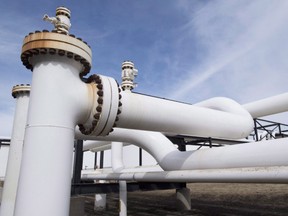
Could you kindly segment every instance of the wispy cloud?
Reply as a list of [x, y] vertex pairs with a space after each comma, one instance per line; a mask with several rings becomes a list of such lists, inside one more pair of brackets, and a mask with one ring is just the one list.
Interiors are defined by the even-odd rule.
[[[179, 82], [174, 85], [172, 97], [178, 99], [182, 99], [189, 98], [189, 92], [195, 88], [209, 88], [208, 82], [211, 78], [215, 78], [216, 74], [230, 70], [230, 75], [234, 77], [234, 81], [230, 76], [230, 86], [236, 83], [245, 77], [254, 79], [259, 81], [259, 83], [255, 82], [253, 87], [243, 84], [243, 88], [250, 88], [258, 89], [257, 85], [263, 85], [263, 82], [270, 82], [266, 76], [275, 72], [273, 68], [280, 68], [277, 64], [279, 56], [287, 56], [287, 51], [282, 49], [278, 50], [277, 58], [275, 55], [275, 48], [282, 44], [286, 43], [284, 37], [278, 37], [284, 35], [288, 36], [286, 28], [287, 12], [288, 6], [286, 1], [278, 1], [277, 3], [269, 1], [210, 1], [190, 16], [187, 12], [190, 20], [181, 28], [182, 32], [180, 40], [181, 43], [189, 43], [190, 38], [196, 39], [204, 50], [205, 54], [197, 66], [191, 65], [184, 81]], [[226, 79], [222, 81], [222, 85], [229, 85]], [[286, 63], [280, 67], [286, 69]], [[274, 41], [279, 39], [282, 38], [282, 41]], [[221, 89], [221, 83], [217, 86]], [[263, 53], [257, 51], [261, 49]]]

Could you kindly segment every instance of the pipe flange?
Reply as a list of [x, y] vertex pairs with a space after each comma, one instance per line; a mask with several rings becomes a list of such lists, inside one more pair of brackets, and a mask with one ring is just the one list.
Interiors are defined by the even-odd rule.
[[111, 132], [116, 120], [119, 106], [119, 97], [118, 86], [115, 80], [109, 77], [95, 75], [91, 75], [87, 80], [87, 84], [88, 83], [92, 84], [92, 88], [94, 89], [94, 103], [92, 111], [90, 114], [90, 118], [83, 124], [78, 125], [81, 132], [86, 135], [104, 136], [109, 134]]
[[13, 98], [17, 98], [17, 96], [25, 94], [29, 94], [30, 92], [31, 86], [29, 84], [23, 85], [25, 84], [21, 84], [19, 85], [13, 86], [12, 91], [12, 96]]
[[94, 106], [89, 119], [85, 124], [80, 124], [78, 125], [80, 132], [84, 134], [84, 135], [88, 135], [92, 133], [94, 131], [98, 124], [101, 116], [103, 101], [103, 88], [102, 81], [99, 75], [93, 74], [87, 79], [86, 83], [89, 84], [94, 85], [92, 86], [95, 90], [93, 91], [96, 92], [97, 96], [95, 95], [94, 94], [94, 98], [97, 97], [97, 101], [96, 105], [94, 102]]
[[24, 66], [28, 69], [33, 70], [33, 66], [31, 62], [32, 57], [38, 55], [54, 55], [65, 56], [81, 63], [83, 67], [80, 73], [80, 78], [86, 75], [90, 72], [92, 59], [92, 53], [91, 49], [86, 42], [83, 42], [81, 38], [75, 38], [75, 36], [63, 34], [55, 32], [49, 32], [46, 30], [41, 31], [37, 31], [34, 33], [30, 33], [24, 38], [21, 55], [21, 60]]

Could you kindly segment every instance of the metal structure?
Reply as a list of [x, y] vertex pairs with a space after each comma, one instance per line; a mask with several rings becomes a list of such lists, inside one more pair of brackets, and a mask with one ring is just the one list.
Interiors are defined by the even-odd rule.
[[[122, 83], [121, 88], [113, 78], [94, 74], [86, 78], [82, 77], [89, 73], [92, 66], [92, 52], [90, 47], [81, 39], [69, 34], [70, 22], [70, 10], [60, 6], [56, 11], [56, 17], [44, 16], [44, 20], [50, 21], [56, 27], [51, 31], [35, 31], [24, 38], [21, 54], [21, 59], [25, 67], [33, 71], [28, 111], [22, 112], [28, 120], [21, 120], [21, 125], [26, 125], [25, 129], [17, 130], [21, 132], [21, 145], [24, 142], [20, 173], [15, 172], [19, 177], [16, 204], [13, 210], [15, 216], [46, 215], [61, 216], [69, 214], [69, 204], [71, 192], [71, 184], [73, 185], [72, 193], [82, 193], [80, 170], [82, 166], [83, 149], [95, 148], [110, 142], [113, 153], [113, 172], [81, 177], [89, 180], [101, 179], [106, 180], [111, 179], [119, 181], [120, 199], [124, 209], [126, 205], [126, 192], [130, 186], [126, 180], [138, 181], [165, 182], [177, 181], [182, 182], [210, 181], [208, 182], [288, 182], [287, 168], [288, 164], [287, 156], [288, 146], [287, 129], [282, 130], [282, 125], [267, 124], [265, 128], [255, 118], [282, 112], [288, 111], [288, 93], [241, 105], [232, 99], [220, 97], [212, 98], [193, 105], [132, 92], [135, 86], [134, 79], [138, 72], [131, 61], [122, 62]], [[140, 174], [138, 170], [126, 172], [121, 156], [123, 143], [134, 144], [150, 153], [165, 172], [146, 172]], [[87, 147], [80, 141], [75, 144], [75, 152], [80, 152], [80, 156], [75, 157], [74, 175], [71, 183], [72, 158], [75, 138], [81, 140], [96, 140], [95, 145]], [[185, 151], [188, 144], [211, 147], [189, 151]], [[245, 140], [254, 129], [257, 142]], [[13, 128], [13, 135], [11, 139], [11, 148], [15, 147], [12, 141], [19, 140]], [[258, 132], [259, 128], [264, 130], [263, 137]], [[178, 150], [173, 143], [179, 144]], [[104, 167], [102, 161], [99, 167]], [[280, 139], [273, 138], [285, 137]]]

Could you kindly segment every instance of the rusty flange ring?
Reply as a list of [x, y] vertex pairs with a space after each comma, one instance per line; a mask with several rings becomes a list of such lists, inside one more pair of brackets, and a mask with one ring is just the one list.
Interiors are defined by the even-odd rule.
[[12, 95], [14, 99], [15, 97], [16, 99], [17, 95], [26, 93], [30, 93], [31, 86], [29, 84], [23, 85], [25, 84], [21, 84], [19, 85], [13, 86], [12, 91]]
[[43, 55], [48, 54], [52, 55], [57, 54], [60, 56], [66, 56], [80, 62], [83, 66], [83, 70], [81, 71], [80, 76], [84, 76], [89, 73], [91, 68], [92, 56], [92, 52], [89, 46], [79, 38], [75, 38], [75, 35], [70, 35], [62, 34], [54, 32], [49, 32], [46, 30], [41, 31], [36, 31], [35, 33], [31, 33], [25, 37], [22, 48], [21, 57], [24, 66], [28, 69], [33, 70], [33, 66], [30, 61], [31, 57], [35, 55]]

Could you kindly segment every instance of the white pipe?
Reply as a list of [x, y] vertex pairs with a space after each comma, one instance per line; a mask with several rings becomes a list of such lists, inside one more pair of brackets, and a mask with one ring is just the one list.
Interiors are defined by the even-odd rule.
[[109, 141], [99, 141], [101, 140], [97, 141], [98, 140], [92, 141], [88, 140], [84, 142], [83, 147], [83, 151], [92, 150], [96, 148], [99, 148], [104, 147], [102, 148], [106, 150], [106, 145], [108, 150], [109, 149], [111, 149], [107, 147], [111, 146], [111, 142]]
[[[118, 141], [132, 143], [142, 148], [152, 155], [163, 169], [164, 170], [212, 169], [228, 168], [251, 167], [278, 166], [283, 166], [288, 165], [288, 162], [286, 153], [288, 150], [288, 138], [255, 142], [242, 145], [241, 144], [237, 145], [203, 149], [191, 151], [183, 152], [178, 151], [170, 141], [161, 133], [145, 131], [115, 128], [115, 130], [108, 137], [94, 137], [96, 139]], [[76, 132], [77, 137], [85, 139], [93, 139], [93, 136], [87, 137]]]
[[120, 172], [124, 169], [123, 156], [123, 143], [117, 142], [112, 142], [111, 155], [111, 160], [112, 168], [113, 172], [117, 172], [116, 173]]
[[236, 139], [245, 137], [249, 135], [253, 129], [253, 120], [249, 113], [233, 100], [221, 98], [222, 103], [217, 106], [217, 108], [195, 106], [144, 95], [132, 93], [128, 91], [121, 91], [122, 99], [121, 98], [122, 105], [121, 113], [119, 116], [119, 121], [116, 122], [117, 127], [134, 129], [156, 131], [174, 134], [185, 134], [201, 136], [205, 136]]
[[14, 212], [18, 182], [20, 170], [22, 154], [23, 145], [25, 129], [27, 118], [29, 99], [30, 86], [26, 85], [20, 85], [18, 86], [14, 86], [12, 92], [13, 97], [16, 98], [16, 105], [12, 133], [10, 145], [7, 165], [4, 185], [1, 204], [0, 213], [1, 216], [13, 216]]
[[91, 102], [89, 99], [89, 86], [82, 82], [79, 78], [79, 73], [82, 69], [82, 65], [74, 60], [66, 57], [60, 57], [53, 55], [40, 55], [32, 57], [34, 67], [27, 125], [25, 136], [24, 147], [15, 212], [15, 216], [48, 215], [61, 216], [69, 214], [69, 210], [72, 160], [74, 136], [74, 129], [77, 123], [82, 119], [86, 119], [90, 112]]
[[150, 182], [148, 181], [157, 182], [190, 182], [197, 183], [195, 182], [208, 183], [288, 183], [288, 166], [272, 166], [270, 167], [257, 167], [241, 168], [219, 169], [192, 170], [185, 170], [156, 172], [116, 173], [94, 174], [88, 174], [82, 175], [82, 178], [91, 180], [102, 179], [110, 180], [131, 181], [141, 181]]
[[120, 205], [119, 216], [127, 216], [127, 185], [126, 181], [119, 181], [119, 199]]
[[[111, 142], [109, 141], [93, 140], [95, 141], [88, 140], [86, 142], [85, 140], [83, 147], [83, 151], [85, 151], [89, 150], [93, 152], [96, 152], [108, 150], [112, 148]], [[131, 144], [125, 143], [123, 143], [123, 146], [127, 146]]]
[[249, 103], [243, 105], [243, 109], [244, 108], [255, 118], [266, 116], [279, 113], [288, 111], [288, 93], [284, 93], [282, 94], [270, 97], [260, 100]]

